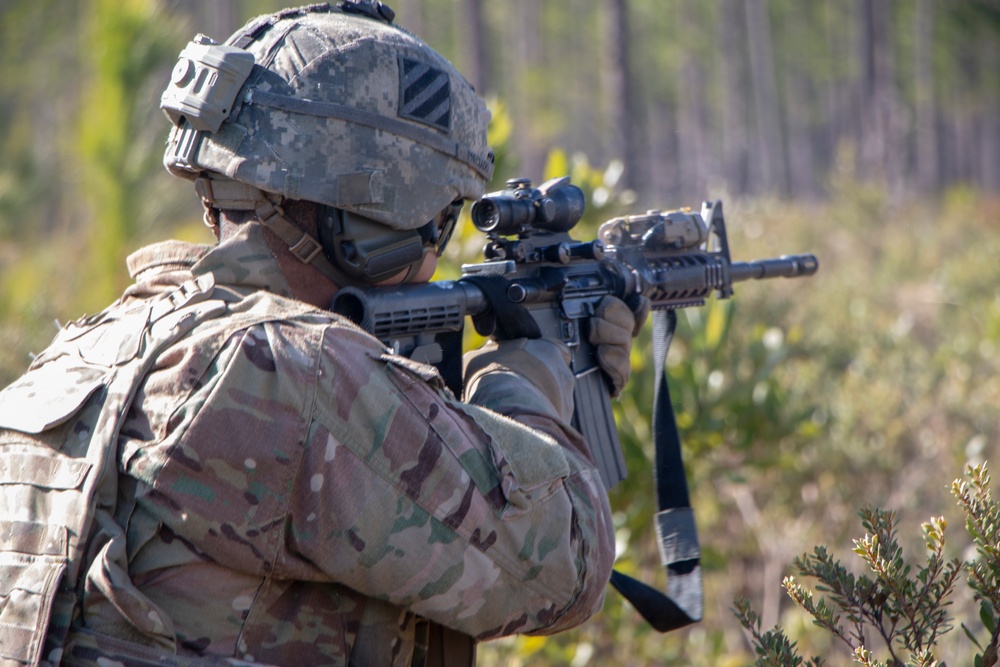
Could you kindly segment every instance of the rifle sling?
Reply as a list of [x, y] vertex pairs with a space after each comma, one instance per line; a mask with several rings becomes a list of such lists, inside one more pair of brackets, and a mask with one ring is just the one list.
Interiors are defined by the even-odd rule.
[[653, 312], [653, 347], [655, 367], [659, 370], [654, 391], [653, 431], [656, 457], [655, 473], [658, 509], [656, 526], [662, 563], [666, 568], [668, 577], [666, 594], [617, 571], [612, 572], [611, 583], [657, 631], [664, 632], [681, 628], [702, 620], [703, 600], [700, 564], [700, 549], [684, 471], [680, 438], [669, 393], [666, 365], [666, 357], [676, 326], [676, 311], [670, 310]]
[[463, 327], [455, 331], [438, 333], [435, 339], [442, 349], [442, 360], [435, 365], [440, 373], [446, 385], [457, 397], [461, 398], [463, 393], [462, 360]]

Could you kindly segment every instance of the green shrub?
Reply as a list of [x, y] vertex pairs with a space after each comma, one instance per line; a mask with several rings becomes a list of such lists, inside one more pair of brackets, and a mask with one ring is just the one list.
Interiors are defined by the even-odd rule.
[[[1000, 505], [991, 497], [989, 474], [985, 465], [968, 466], [965, 480], [956, 480], [951, 488], [966, 516], [966, 525], [979, 557], [967, 562], [944, 558], [946, 521], [939, 516], [922, 525], [927, 557], [926, 563], [918, 566], [905, 558], [897, 538], [894, 512], [868, 507], [859, 513], [867, 534], [854, 542], [854, 551], [865, 564], [868, 574], [854, 575], [822, 545], [794, 561], [799, 575], [817, 579], [816, 589], [827, 596], [819, 598], [789, 575], [782, 583], [790, 598], [811, 616], [814, 624], [828, 631], [849, 648], [856, 662], [867, 667], [944, 667], [936, 656], [939, 639], [954, 626], [950, 597], [961, 572], [965, 570], [984, 627], [990, 636], [980, 643], [972, 630], [963, 625], [966, 634], [980, 652], [975, 657], [975, 667], [990, 667], [996, 664], [1000, 623]], [[735, 616], [751, 634], [759, 667], [775, 665], [823, 665], [823, 660], [814, 656], [805, 662], [780, 626], [762, 633], [760, 619], [746, 598], [737, 598]], [[876, 658], [880, 651], [887, 655], [885, 662]]]

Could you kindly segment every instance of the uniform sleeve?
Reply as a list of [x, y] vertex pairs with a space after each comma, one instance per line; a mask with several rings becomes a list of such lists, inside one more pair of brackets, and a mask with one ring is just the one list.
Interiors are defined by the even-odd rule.
[[[445, 388], [433, 368], [387, 354], [362, 333], [347, 328], [331, 327], [324, 340], [318, 389], [302, 468], [293, 488], [283, 576], [306, 576], [310, 569], [369, 596], [378, 597], [482, 640], [515, 633], [552, 633], [578, 625], [600, 608], [614, 557], [614, 543], [608, 501], [596, 470], [584, 455], [586, 448], [542, 389], [507, 370], [492, 368], [478, 383], [486, 406], [457, 401]], [[499, 394], [510, 390], [507, 406]]]
[[592, 454], [579, 433], [569, 426], [574, 411], [573, 392], [575, 379], [569, 365], [571, 357], [568, 348], [560, 342], [547, 339], [522, 339], [497, 342], [491, 341], [478, 350], [466, 354], [464, 360], [465, 398], [467, 402], [493, 410], [532, 428], [552, 435], [563, 446], [571, 449], [589, 462], [593, 462]]

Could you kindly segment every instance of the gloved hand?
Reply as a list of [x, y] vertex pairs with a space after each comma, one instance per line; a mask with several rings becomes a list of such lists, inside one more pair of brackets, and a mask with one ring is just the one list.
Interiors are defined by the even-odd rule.
[[618, 396], [628, 380], [631, 372], [630, 354], [633, 338], [637, 336], [648, 316], [650, 305], [649, 299], [640, 295], [632, 295], [629, 303], [610, 295], [604, 297], [598, 304], [589, 325], [588, 340], [594, 346], [598, 363], [611, 382], [612, 396]]

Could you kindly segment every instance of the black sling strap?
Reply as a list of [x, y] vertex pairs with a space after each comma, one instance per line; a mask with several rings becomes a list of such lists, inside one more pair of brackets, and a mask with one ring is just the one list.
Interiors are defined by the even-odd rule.
[[658, 508], [656, 523], [661, 559], [668, 576], [666, 594], [617, 571], [612, 572], [611, 583], [658, 632], [665, 632], [681, 628], [701, 620], [703, 607], [700, 553], [693, 513], [691, 509], [682, 457], [680, 438], [669, 393], [666, 365], [666, 357], [676, 326], [676, 312], [671, 310], [653, 312], [653, 346], [655, 366], [658, 370], [654, 394], [653, 430], [656, 460], [655, 473]]

